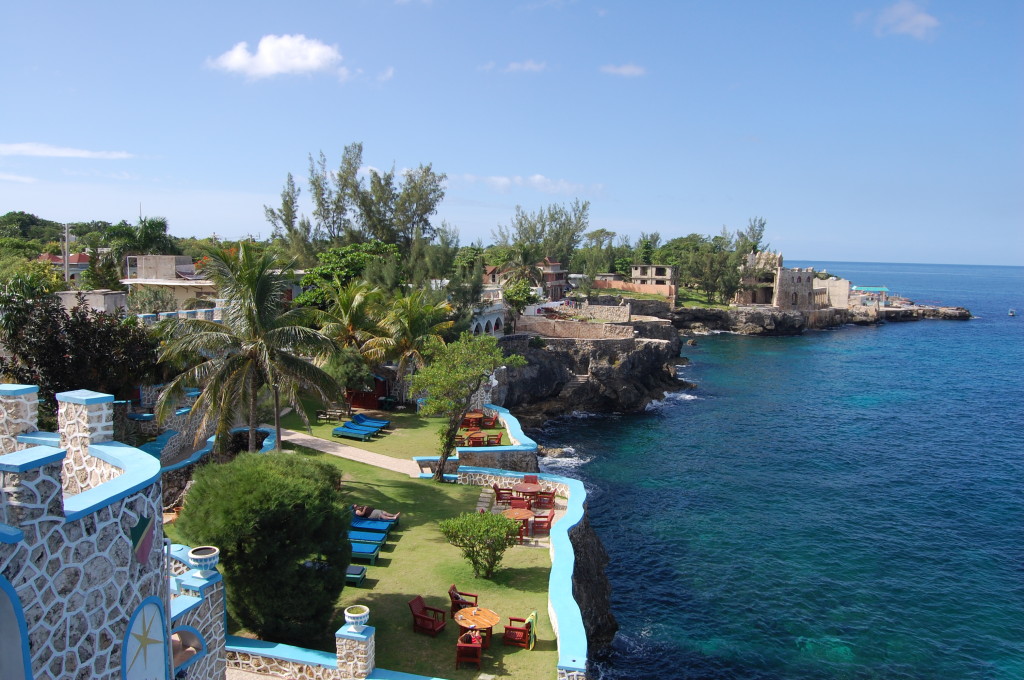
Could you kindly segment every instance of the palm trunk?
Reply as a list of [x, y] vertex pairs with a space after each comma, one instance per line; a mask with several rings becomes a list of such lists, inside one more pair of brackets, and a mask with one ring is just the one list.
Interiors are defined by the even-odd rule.
[[249, 416], [248, 420], [249, 432], [248, 451], [256, 451], [257, 404], [258, 384], [254, 379], [250, 393]]

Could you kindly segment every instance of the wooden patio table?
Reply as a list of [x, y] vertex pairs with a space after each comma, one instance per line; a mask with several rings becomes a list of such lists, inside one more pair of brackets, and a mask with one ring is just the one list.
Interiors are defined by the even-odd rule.
[[480, 631], [483, 637], [483, 646], [489, 649], [493, 626], [499, 624], [501, 619], [497, 613], [488, 609], [476, 607], [467, 607], [456, 612], [454, 619], [460, 628], [460, 635], [467, 630], [475, 630]]
[[521, 482], [514, 485], [512, 488], [515, 493], [525, 496], [534, 495], [538, 493], [542, 488], [539, 483], [529, 483]]

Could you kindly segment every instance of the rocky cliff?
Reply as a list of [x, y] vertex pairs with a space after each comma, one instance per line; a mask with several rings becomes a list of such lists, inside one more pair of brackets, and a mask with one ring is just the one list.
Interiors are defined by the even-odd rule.
[[515, 350], [526, 357], [528, 364], [522, 368], [510, 370], [498, 377], [499, 384], [492, 392], [492, 397], [515, 413], [525, 427], [539, 427], [547, 420], [577, 411], [594, 412], [624, 412], [641, 410], [653, 399], [660, 398], [667, 392], [693, 386], [674, 377], [674, 367], [679, 361], [680, 340], [676, 331], [664, 325], [661, 331], [647, 330], [648, 334], [669, 335], [668, 339], [638, 337], [621, 339], [546, 339]]
[[583, 520], [569, 531], [569, 537], [574, 549], [575, 563], [572, 580], [573, 584], [573, 596], [580, 608], [587, 636], [590, 655], [598, 654], [610, 645], [619, 626], [611, 612], [611, 588], [605, 574], [605, 569], [609, 561], [606, 551], [584, 515]]
[[726, 309], [689, 308], [678, 308], [670, 312], [668, 317], [675, 328], [683, 331], [696, 332], [722, 331], [748, 335], [781, 336], [801, 334], [807, 327], [807, 320], [804, 315], [798, 312], [789, 312], [766, 307], [742, 307]]

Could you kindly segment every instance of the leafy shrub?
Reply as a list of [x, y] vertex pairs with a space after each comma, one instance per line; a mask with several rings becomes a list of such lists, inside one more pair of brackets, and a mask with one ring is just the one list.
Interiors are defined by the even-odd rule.
[[335, 603], [344, 585], [351, 554], [348, 539], [349, 515], [340, 490], [341, 472], [328, 465], [307, 460], [293, 454], [242, 454], [231, 463], [205, 465], [198, 471], [177, 524], [182, 534], [192, 545], [214, 545], [221, 549], [220, 567], [226, 584], [228, 610], [241, 624], [266, 640], [313, 647], [315, 638], [333, 633], [330, 629]]
[[477, 577], [490, 578], [502, 559], [505, 551], [517, 543], [519, 523], [501, 515], [488, 513], [464, 513], [457, 517], [443, 520], [439, 524], [439, 528], [449, 543], [461, 549], [464, 557], [469, 561]]

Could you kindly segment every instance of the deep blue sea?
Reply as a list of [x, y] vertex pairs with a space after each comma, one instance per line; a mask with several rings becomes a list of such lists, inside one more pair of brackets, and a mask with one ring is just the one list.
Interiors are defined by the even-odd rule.
[[722, 334], [704, 336], [682, 353], [692, 361], [680, 374], [700, 387], [673, 395], [644, 414], [570, 418], [548, 425], [541, 441], [576, 449], [573, 459], [544, 461], [545, 468], [582, 479], [588, 488], [590, 517], [609, 554], [614, 613], [621, 627], [610, 655], [599, 663], [603, 678], [983, 680], [1024, 680], [1024, 267], [814, 262], [786, 263], [792, 266], [817, 266], [862, 285], [883, 285], [916, 301], [967, 306], [977, 318], [970, 321], [923, 321], [810, 332], [791, 338], [753, 338]]

